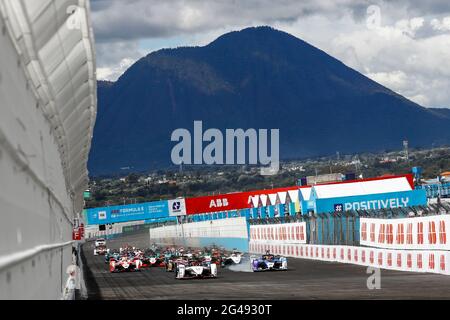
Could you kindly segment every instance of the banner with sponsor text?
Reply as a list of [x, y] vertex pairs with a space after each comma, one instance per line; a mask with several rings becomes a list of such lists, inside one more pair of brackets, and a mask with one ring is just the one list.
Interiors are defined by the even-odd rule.
[[414, 217], [395, 219], [387, 219], [365, 218], [360, 218], [360, 244], [364, 246], [393, 249], [430, 250], [450, 250], [449, 236], [450, 224], [450, 215], [434, 215], [436, 216]]
[[297, 223], [276, 224], [268, 225], [250, 225], [250, 241], [264, 242], [285, 243], [303, 243], [303, 244], [307, 242], [306, 231], [306, 222], [301, 222]]
[[273, 254], [289, 257], [331, 262], [345, 263], [390, 270], [431, 273], [450, 275], [450, 251], [426, 250], [396, 250], [348, 246], [336, 246], [297, 244], [263, 243], [251, 241], [249, 245], [250, 254], [265, 254], [268, 250]]

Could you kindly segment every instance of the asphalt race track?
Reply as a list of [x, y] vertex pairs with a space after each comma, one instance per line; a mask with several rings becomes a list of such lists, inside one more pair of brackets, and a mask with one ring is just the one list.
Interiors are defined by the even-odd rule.
[[[401, 272], [381, 270], [381, 290], [368, 290], [367, 285], [367, 279], [366, 268], [352, 265], [304, 260], [289, 258], [288, 263], [290, 270], [283, 272], [268, 272], [258, 273], [233, 271], [225, 269], [219, 269], [218, 279], [196, 280], [176, 280], [173, 273], [166, 273], [163, 267], [131, 273], [109, 273], [108, 266], [104, 261], [104, 257], [93, 257], [93, 243], [86, 243], [81, 253], [84, 263], [85, 278], [90, 300], [126, 300], [130, 299], [143, 300], [152, 299], [197, 300], [221, 300], [262, 299], [266, 300], [289, 299], [450, 299], [450, 276]], [[145, 235], [141, 234], [108, 241], [108, 248], [118, 248], [127, 244], [143, 248], [149, 246], [145, 243]]]

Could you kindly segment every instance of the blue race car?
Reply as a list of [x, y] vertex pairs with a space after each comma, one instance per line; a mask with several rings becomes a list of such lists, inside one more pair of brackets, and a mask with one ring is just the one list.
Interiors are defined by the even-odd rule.
[[252, 258], [251, 261], [251, 265], [253, 272], [266, 271], [284, 271], [288, 269], [287, 262], [287, 257], [277, 256], [268, 253], [259, 258]]

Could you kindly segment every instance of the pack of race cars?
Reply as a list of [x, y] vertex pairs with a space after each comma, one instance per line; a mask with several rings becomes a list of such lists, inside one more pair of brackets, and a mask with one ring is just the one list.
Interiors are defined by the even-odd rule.
[[[216, 278], [218, 274], [218, 269], [243, 263], [243, 254], [237, 250], [229, 251], [216, 247], [206, 248], [199, 250], [169, 247], [164, 249], [154, 245], [150, 248], [143, 250], [128, 245], [118, 250], [114, 250], [106, 249], [106, 243], [101, 239], [100, 243], [95, 243], [94, 255], [104, 255], [105, 262], [109, 267], [110, 273], [127, 272], [136, 272], [151, 268], [164, 268], [166, 272], [173, 272], [176, 279], [197, 279]], [[288, 270], [286, 257], [272, 255], [268, 251], [265, 255], [258, 257], [253, 256], [249, 258], [252, 272], [270, 271]]]

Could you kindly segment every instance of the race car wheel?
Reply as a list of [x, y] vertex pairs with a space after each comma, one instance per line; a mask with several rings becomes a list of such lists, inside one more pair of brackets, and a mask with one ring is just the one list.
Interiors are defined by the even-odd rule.
[[185, 275], [186, 272], [185, 267], [184, 265], [178, 265], [176, 271], [176, 279], [183, 279]]

